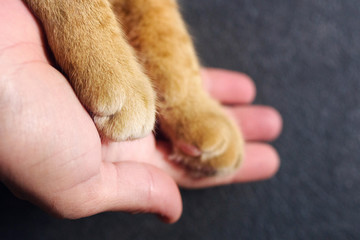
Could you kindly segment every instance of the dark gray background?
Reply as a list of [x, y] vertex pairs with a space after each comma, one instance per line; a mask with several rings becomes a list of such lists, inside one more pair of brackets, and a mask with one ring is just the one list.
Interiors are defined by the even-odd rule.
[[165, 225], [149, 214], [134, 216], [122, 213], [107, 213], [75, 221], [54, 219], [28, 203], [18, 200], [0, 185], [0, 239], [176, 239], [279, 239], [359, 239], [360, 182], [359, 172], [360, 138], [360, 97], [359, 92], [360, 58], [360, 0], [207, 0], [182, 0], [182, 7], [186, 18], [191, 28], [204, 65], [242, 71], [252, 76], [258, 87], [257, 104], [273, 105], [283, 114], [285, 126], [283, 134], [274, 144], [279, 151], [282, 159], [282, 167], [276, 177], [269, 181], [193, 191], [182, 191], [185, 210], [180, 221], [173, 225]]

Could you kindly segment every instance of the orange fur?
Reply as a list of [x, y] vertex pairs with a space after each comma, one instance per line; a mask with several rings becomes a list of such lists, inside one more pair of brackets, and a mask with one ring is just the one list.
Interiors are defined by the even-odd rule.
[[156, 89], [159, 121], [162, 130], [171, 140], [174, 147], [174, 158], [180, 161], [193, 176], [211, 175], [236, 169], [243, 158], [243, 140], [236, 126], [225, 114], [218, 103], [209, 97], [202, 87], [199, 64], [193, 45], [179, 12], [176, 0], [94, 0], [90, 1], [80, 0], [73, 1], [63, 0], [24, 0], [40, 20], [44, 26], [49, 43], [57, 61], [68, 77], [81, 102], [94, 116], [94, 120], [101, 135], [114, 140], [124, 140], [142, 137], [152, 131], [155, 119], [155, 93], [152, 89]]

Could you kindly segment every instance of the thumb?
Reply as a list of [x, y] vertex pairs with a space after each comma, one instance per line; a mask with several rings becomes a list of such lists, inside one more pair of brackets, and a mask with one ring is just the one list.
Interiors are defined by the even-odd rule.
[[104, 170], [107, 175], [108, 180], [104, 182], [107, 186], [108, 204], [106, 211], [120, 211], [156, 213], [169, 223], [173, 223], [179, 219], [182, 211], [182, 203], [179, 190], [174, 180], [162, 171], [150, 165], [137, 163], [124, 162], [122, 163], [108, 163]]
[[[73, 188], [61, 197], [58, 196], [52, 206], [55, 214], [67, 218], [73, 219], [90, 216], [101, 212], [110, 211], [123, 211], [135, 213], [155, 213], [168, 223], [174, 223], [179, 219], [182, 211], [182, 203], [179, 190], [173, 179], [160, 170], [150, 165], [140, 163], [128, 162], [120, 163], [103, 163], [100, 174], [85, 182]], [[72, 196], [70, 202], [68, 196]]]

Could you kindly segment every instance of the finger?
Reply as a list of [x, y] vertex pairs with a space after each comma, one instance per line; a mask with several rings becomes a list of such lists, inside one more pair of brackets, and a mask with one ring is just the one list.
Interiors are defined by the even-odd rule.
[[245, 140], [250, 141], [271, 141], [275, 139], [280, 135], [283, 126], [281, 115], [273, 108], [265, 106], [246, 106], [242, 107], [232, 107], [226, 108], [230, 114], [236, 121], [239, 125], [242, 131]]
[[174, 173], [174, 177], [180, 186], [192, 189], [209, 187], [234, 183], [249, 182], [262, 180], [270, 178], [278, 171], [280, 164], [280, 159], [278, 154], [274, 148], [267, 144], [259, 143], [251, 143], [245, 145], [245, 157], [241, 166], [238, 171], [234, 174], [230, 176], [207, 178], [194, 180], [188, 177]]
[[245, 151], [245, 158], [242, 166], [236, 174], [230, 181], [234, 183], [239, 182], [247, 182], [268, 179], [274, 176], [278, 170], [280, 166], [280, 158], [277, 152], [271, 145], [263, 143], [247, 143]]
[[225, 104], [247, 104], [251, 103], [254, 99], [256, 94], [256, 90], [255, 86], [253, 82], [247, 75], [233, 71], [217, 69], [212, 69], [208, 68], [203, 70], [202, 73], [205, 87], [214, 98]]
[[169, 223], [172, 223], [178, 220], [182, 211], [182, 206], [181, 197], [177, 186], [174, 180], [160, 170], [150, 165], [131, 162], [115, 163], [104, 163], [99, 174], [67, 191], [62, 193], [55, 197], [52, 205], [55, 210], [55, 214], [65, 218], [75, 219], [90, 216], [98, 213], [110, 211], [122, 211], [134, 213], [154, 213], [161, 217], [161, 219]]
[[182, 205], [180, 193], [176, 184], [173, 179], [158, 169], [150, 165], [126, 162], [128, 163], [114, 164], [107, 164], [103, 171], [104, 180], [100, 189], [106, 189], [104, 193], [105, 198], [104, 209], [100, 210], [113, 211], [121, 211], [154, 213], [159, 215], [164, 220], [170, 223], [177, 221], [180, 217], [182, 210]]
[[144, 162], [144, 155], [149, 159], [154, 155], [155, 151], [155, 139], [153, 133], [148, 136], [140, 139], [130, 141], [118, 142], [108, 141], [102, 143], [102, 160], [106, 162], [122, 162], [127, 161]]
[[154, 162], [157, 166], [170, 174], [180, 186], [187, 188], [201, 188], [227, 184], [241, 182], [248, 182], [261, 180], [270, 178], [277, 172], [280, 164], [279, 156], [275, 149], [268, 144], [260, 143], [247, 143], [245, 146], [245, 157], [241, 166], [235, 174], [228, 176], [224, 176], [200, 179], [193, 179], [187, 176], [185, 171], [171, 162], [167, 157], [170, 149], [165, 145], [158, 145], [159, 150], [157, 158]]

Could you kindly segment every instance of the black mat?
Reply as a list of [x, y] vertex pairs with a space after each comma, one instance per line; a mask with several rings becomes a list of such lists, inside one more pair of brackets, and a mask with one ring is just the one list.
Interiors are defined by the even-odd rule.
[[245, 240], [270, 239], [283, 240], [304, 239], [360, 239], [360, 203], [360, 80], [360, 0], [299, 0], [295, 1], [275, 0], [182, 0], [183, 11], [195, 37], [199, 53], [205, 65], [224, 68], [246, 72], [253, 77], [258, 87], [257, 103], [271, 105], [279, 109], [285, 120], [284, 133], [274, 144], [282, 156], [282, 166], [278, 175], [270, 181], [194, 191], [183, 191], [184, 211], [182, 219], [174, 225], [165, 225], [152, 216], [146, 215], [134, 216], [122, 213], [107, 213], [75, 221], [54, 219], [28, 203], [17, 200], [4, 187], [0, 187], [0, 240], [19, 239], [132, 239], [180, 239], [240, 239]]

